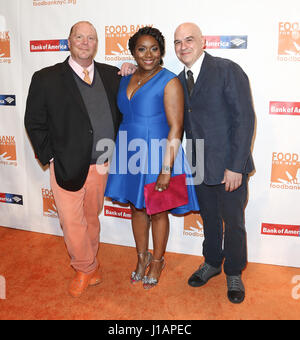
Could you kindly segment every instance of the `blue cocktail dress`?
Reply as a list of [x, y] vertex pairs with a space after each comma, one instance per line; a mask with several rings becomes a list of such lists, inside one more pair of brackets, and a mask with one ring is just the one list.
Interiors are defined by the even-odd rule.
[[[144, 190], [144, 185], [156, 181], [161, 169], [169, 128], [164, 107], [164, 87], [177, 75], [164, 68], [154, 76], [146, 83], [136, 91], [130, 101], [127, 96], [127, 89], [131, 76], [124, 77], [121, 79], [118, 97], [118, 106], [123, 116], [123, 120], [120, 126], [116, 141], [116, 144], [110, 168], [105, 194], [106, 197], [110, 197], [114, 201], [125, 203], [131, 202], [137, 209], [141, 209], [145, 208]], [[169, 210], [174, 214], [183, 214], [193, 211], [199, 210], [198, 202], [192, 181], [190, 168], [181, 145], [174, 163], [172, 177], [184, 173], [187, 175], [187, 187], [189, 200], [188, 204]]]

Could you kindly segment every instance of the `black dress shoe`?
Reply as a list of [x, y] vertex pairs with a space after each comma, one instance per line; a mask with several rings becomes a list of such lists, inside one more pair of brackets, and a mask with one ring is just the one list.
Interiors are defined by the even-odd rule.
[[222, 270], [221, 267], [217, 268], [213, 267], [210, 265], [206, 263], [204, 263], [204, 264], [200, 266], [198, 270], [192, 274], [188, 281], [188, 284], [193, 287], [200, 287], [206, 284], [211, 278], [220, 274]]
[[238, 276], [227, 276], [227, 282], [228, 290], [227, 294], [229, 301], [235, 304], [238, 304], [243, 302], [245, 298], [245, 289], [240, 275]]

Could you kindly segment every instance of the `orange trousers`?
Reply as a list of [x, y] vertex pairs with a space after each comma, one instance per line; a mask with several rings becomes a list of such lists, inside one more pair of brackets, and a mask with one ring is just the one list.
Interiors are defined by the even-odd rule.
[[60, 221], [64, 234], [64, 238], [71, 261], [71, 266], [76, 270], [88, 274], [94, 271], [98, 266], [97, 254], [99, 246], [100, 228], [99, 214], [101, 213], [104, 201], [104, 193], [108, 175], [106, 170], [107, 164], [101, 165], [90, 165], [89, 172], [85, 184], [80, 190], [74, 192], [65, 190], [58, 185], [55, 178], [54, 166], [51, 161], [50, 168], [50, 182], [54, 197]]

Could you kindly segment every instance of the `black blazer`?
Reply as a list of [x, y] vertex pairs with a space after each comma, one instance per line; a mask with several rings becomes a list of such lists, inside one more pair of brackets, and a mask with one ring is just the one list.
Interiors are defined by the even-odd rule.
[[[85, 106], [81, 95], [74, 78], [73, 72], [68, 62], [69, 57], [63, 62], [43, 69], [34, 73], [29, 90], [26, 106], [25, 119], [25, 126], [37, 157], [44, 166], [53, 158], [57, 183], [66, 190], [75, 191], [79, 190], [83, 185], [86, 179], [90, 165], [93, 140], [93, 129]], [[95, 66], [99, 73], [104, 85], [110, 106], [116, 135], [121, 119], [121, 115], [117, 107], [117, 95], [120, 78], [117, 74], [118, 68], [108, 65], [95, 62]]]
[[250, 173], [254, 168], [251, 152], [251, 145], [254, 129], [255, 116], [252, 101], [251, 93], [248, 78], [240, 66], [229, 60], [212, 56], [205, 52], [204, 60], [191, 97], [188, 96], [185, 74], [184, 70], [178, 75], [184, 88], [185, 98], [185, 112], [184, 125], [187, 139], [204, 139], [204, 183], [210, 185], [220, 184], [223, 180], [225, 168], [240, 173]]

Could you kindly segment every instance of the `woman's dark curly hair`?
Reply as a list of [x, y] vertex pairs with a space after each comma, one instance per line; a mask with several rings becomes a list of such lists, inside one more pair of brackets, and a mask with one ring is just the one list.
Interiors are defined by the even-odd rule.
[[158, 43], [161, 55], [160, 65], [164, 64], [162, 59], [165, 53], [165, 39], [161, 32], [158, 29], [148, 26], [145, 27], [141, 28], [130, 38], [128, 43], [130, 52], [133, 56], [137, 41], [141, 36], [146, 35], [152, 36]]

